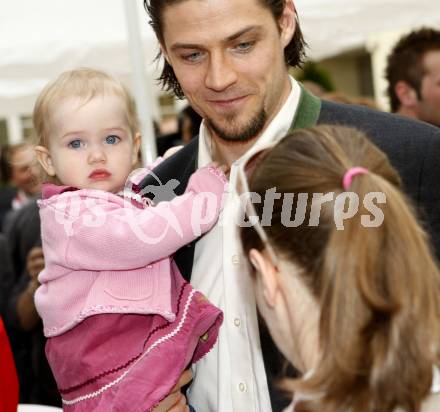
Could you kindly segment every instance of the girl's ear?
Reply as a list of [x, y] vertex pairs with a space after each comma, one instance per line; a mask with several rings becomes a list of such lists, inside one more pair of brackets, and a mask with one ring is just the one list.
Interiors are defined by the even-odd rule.
[[138, 161], [138, 156], [141, 143], [141, 137], [140, 133], [136, 133], [133, 139], [133, 143], [132, 162], [133, 167]]
[[35, 150], [36, 157], [38, 161], [45, 171], [49, 176], [54, 176], [56, 175], [55, 171], [49, 150], [45, 147], [41, 146], [37, 146], [33, 149]]
[[275, 306], [277, 295], [280, 289], [278, 270], [270, 258], [265, 252], [261, 252], [255, 249], [251, 249], [249, 253], [249, 259], [256, 272], [256, 276], [261, 277], [262, 293], [267, 305], [272, 308]]

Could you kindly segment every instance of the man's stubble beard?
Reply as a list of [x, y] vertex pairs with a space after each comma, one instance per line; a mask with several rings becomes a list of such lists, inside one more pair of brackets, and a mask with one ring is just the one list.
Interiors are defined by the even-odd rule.
[[227, 129], [219, 126], [209, 118], [206, 119], [207, 127], [211, 130], [223, 141], [231, 143], [245, 143], [251, 140], [259, 134], [263, 129], [266, 123], [267, 117], [265, 109], [263, 107], [257, 114], [244, 125], [234, 125], [234, 120], [235, 116], [229, 116], [224, 118], [232, 127]]

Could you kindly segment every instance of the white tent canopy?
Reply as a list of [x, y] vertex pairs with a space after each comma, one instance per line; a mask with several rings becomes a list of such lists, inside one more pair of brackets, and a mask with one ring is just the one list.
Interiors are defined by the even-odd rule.
[[[93, 67], [107, 71], [123, 80], [127, 85], [131, 86], [132, 67], [127, 30], [124, 2], [132, 1], [136, 3], [146, 68], [147, 84], [151, 110], [154, 117], [158, 116], [157, 95], [159, 90], [153, 79], [159, 74], [156, 65], [151, 63], [158, 50], [157, 40], [148, 24], [142, 0], [2, 0], [0, 6], [0, 117], [14, 117], [31, 113], [35, 97], [47, 81], [66, 69], [83, 66]], [[386, 31], [430, 25], [440, 25], [440, 6], [437, 0], [295, 0], [302, 28], [309, 46], [308, 57], [317, 60], [336, 55], [349, 50], [364, 47], [370, 35]]]
[[[131, 66], [127, 30], [123, 0], [15, 0], [2, 3], [0, 10], [0, 115], [17, 110], [14, 100], [18, 100], [18, 106], [27, 113], [32, 106], [34, 97], [45, 83], [66, 69], [85, 66], [101, 69], [130, 82]], [[152, 78], [155, 67], [150, 64], [158, 50], [155, 37], [147, 22], [141, 1], [135, 0], [139, 7], [139, 16], [144, 55], [148, 68], [148, 78]]]
[[[8, 119], [9, 131], [13, 141], [19, 140], [21, 136], [19, 116], [31, 114], [35, 98], [45, 84], [63, 71], [78, 67], [91, 67], [103, 70], [119, 78], [131, 89], [137, 100], [144, 138], [144, 154], [150, 161], [156, 152], [151, 142], [153, 138], [151, 119], [159, 115], [158, 101], [157, 97], [159, 90], [153, 80], [157, 75], [157, 66], [151, 64], [159, 48], [153, 32], [147, 23], [146, 14], [140, 0], [37, 0], [15, 0], [10, 2], [3, 1], [0, 10], [0, 116]], [[144, 64], [143, 72], [133, 70], [133, 60], [137, 57], [136, 68]], [[139, 34], [131, 30], [129, 40], [129, 30], [138, 24]], [[136, 45], [136, 34], [141, 40]], [[134, 77], [137, 84], [133, 84]]]
[[417, 28], [424, 25], [440, 27], [440, 0], [294, 0], [306, 40], [309, 45], [308, 56], [314, 60], [319, 60], [337, 55], [348, 51], [365, 47], [366, 43], [371, 36], [384, 32]]
[[[66, 69], [81, 66], [93, 66], [126, 78], [132, 74], [123, 1], [134, 1], [137, 5], [146, 63], [151, 63], [158, 50], [154, 35], [148, 24], [142, 0], [2, 0], [0, 7], [0, 115], [13, 105], [12, 99], [36, 94], [46, 81]], [[440, 25], [440, 5], [438, 0], [294, 0], [309, 47], [308, 56], [316, 60], [333, 56], [352, 49], [363, 47], [370, 36], [385, 31], [429, 25]], [[148, 74], [157, 73], [155, 65], [148, 65]]]

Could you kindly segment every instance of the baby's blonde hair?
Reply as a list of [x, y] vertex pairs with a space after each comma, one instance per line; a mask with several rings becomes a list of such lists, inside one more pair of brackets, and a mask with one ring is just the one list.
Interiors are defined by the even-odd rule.
[[35, 144], [48, 147], [49, 141], [51, 111], [64, 99], [75, 97], [83, 99], [85, 104], [96, 96], [106, 94], [113, 94], [122, 98], [126, 106], [126, 116], [130, 131], [133, 137], [139, 130], [139, 124], [137, 116], [135, 104], [129, 93], [120, 81], [116, 79], [104, 72], [98, 70], [87, 68], [80, 68], [64, 72], [57, 78], [46, 85], [39, 95], [34, 106], [33, 121], [35, 132]]

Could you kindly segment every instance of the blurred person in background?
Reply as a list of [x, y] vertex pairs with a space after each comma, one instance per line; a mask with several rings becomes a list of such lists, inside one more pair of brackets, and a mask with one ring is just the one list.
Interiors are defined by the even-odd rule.
[[6, 177], [9, 181], [10, 185], [16, 188], [17, 192], [12, 202], [12, 209], [16, 210], [23, 206], [30, 198], [39, 193], [41, 187], [41, 183], [39, 178], [35, 155], [32, 144], [26, 143], [21, 143], [16, 145], [10, 146], [6, 153], [6, 161], [9, 168], [8, 173]]
[[6, 307], [6, 303], [13, 285], [14, 283], [14, 277], [12, 264], [11, 257], [7, 241], [5, 236], [0, 233], [0, 316], [4, 316], [5, 311]]
[[157, 147], [159, 156], [163, 156], [168, 149], [188, 144], [194, 137], [198, 135], [200, 126], [202, 119], [200, 115], [190, 106], [187, 106], [179, 112], [177, 119], [177, 132], [163, 134], [157, 137]]
[[440, 128], [440, 31], [432, 28], [421, 28], [402, 37], [397, 43], [388, 57], [386, 72], [386, 78], [388, 82], [388, 94], [392, 112], [416, 119], [429, 123]]
[[9, 148], [9, 146], [3, 146], [0, 150], [0, 233], [2, 230], [3, 222], [6, 215], [12, 208], [12, 201], [16, 195], [17, 189], [10, 185], [10, 168], [7, 160], [7, 156]]
[[4, 317], [10, 339], [18, 374], [20, 385], [20, 403], [30, 403], [61, 406], [61, 402], [55, 382], [47, 361], [44, 348], [46, 341], [41, 320], [35, 308], [34, 297], [35, 292], [39, 285], [38, 275], [44, 267], [44, 257], [41, 245], [41, 236], [39, 211], [36, 197], [9, 216], [5, 234], [10, 251], [13, 268], [12, 275], [13, 279], [9, 281], [10, 291], [6, 297]]
[[28, 143], [22, 143], [2, 149], [1, 166], [2, 177], [4, 184], [2, 195], [2, 214], [4, 238], [8, 256], [0, 262], [4, 265], [1, 276], [2, 300], [1, 304], [5, 325], [8, 332], [20, 384], [20, 403], [37, 403], [53, 405], [60, 405], [55, 385], [44, 354], [44, 341], [41, 322], [34, 305], [33, 294], [38, 286], [37, 276], [44, 266], [40, 235], [40, 221], [36, 201], [39, 196], [41, 185], [33, 146]]
[[41, 188], [40, 172], [37, 166], [34, 149], [30, 143], [21, 143], [9, 147], [2, 157], [2, 173], [8, 182], [10, 187], [15, 189], [14, 195], [9, 205], [9, 210], [3, 222], [3, 230], [10, 256], [12, 268], [3, 278], [2, 283], [8, 286], [8, 292], [4, 294], [4, 321], [8, 332], [15, 361], [20, 385], [20, 403], [36, 403], [57, 406], [61, 405], [55, 384], [45, 356], [44, 349], [45, 340], [42, 331], [41, 321], [36, 311], [33, 298], [34, 293], [39, 284], [37, 278], [44, 265], [44, 259], [41, 247], [40, 222], [37, 204]]
[[198, 135], [201, 122], [202, 122], [202, 117], [189, 105], [180, 112], [178, 121], [179, 123], [179, 130], [181, 137], [181, 141], [183, 145], [188, 144], [194, 137]]
[[0, 219], [5, 223], [6, 216], [10, 210], [14, 211], [19, 209], [40, 192], [41, 188], [41, 181], [38, 172], [34, 150], [32, 145], [28, 143], [21, 143], [3, 149], [1, 155], [1, 171], [2, 179], [6, 184], [4, 191], [6, 196], [6, 205], [2, 201]]

